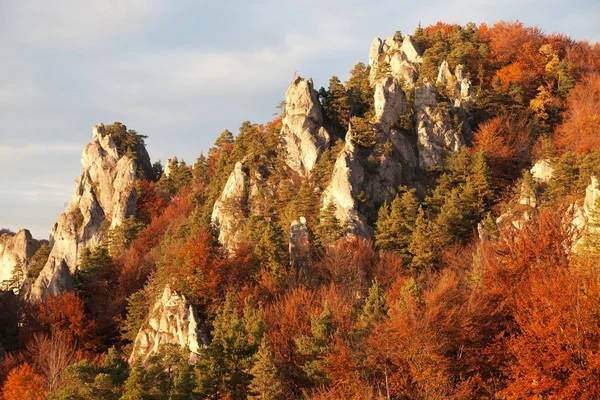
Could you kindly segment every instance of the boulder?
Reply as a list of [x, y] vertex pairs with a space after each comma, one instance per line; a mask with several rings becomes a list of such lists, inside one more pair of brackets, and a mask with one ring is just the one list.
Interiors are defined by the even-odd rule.
[[209, 344], [209, 339], [203, 328], [203, 322], [199, 319], [195, 307], [189, 304], [185, 297], [172, 290], [167, 283], [160, 299], [155, 304], [151, 311], [148, 320], [142, 325], [135, 339], [132, 352], [129, 358], [129, 363], [139, 360], [144, 364], [151, 355], [157, 353], [162, 345], [166, 344], [177, 345], [188, 350], [190, 354], [189, 360], [192, 365], [196, 362], [201, 349]]
[[[38, 301], [48, 294], [57, 295], [63, 291], [73, 289], [71, 276], [76, 270], [80, 252], [85, 248], [99, 246], [107, 236], [108, 228], [116, 228], [127, 218], [135, 213], [137, 194], [134, 184], [138, 167], [134, 161], [126, 155], [119, 156], [117, 149], [112, 137], [106, 134], [103, 123], [93, 127], [92, 140], [84, 149], [81, 159], [83, 168], [76, 182], [76, 189], [65, 211], [57, 220], [51, 230], [50, 245], [52, 249], [47, 262], [39, 276], [32, 286], [26, 297], [33, 301]], [[110, 223], [107, 227], [105, 222], [108, 218]]]
[[323, 119], [317, 93], [314, 89], [312, 80], [308, 80], [298, 77], [289, 87], [286, 93], [286, 105], [281, 134], [283, 144], [286, 151], [286, 164], [294, 171], [303, 176], [307, 175], [314, 167], [323, 151], [330, 145], [330, 135], [323, 126]]

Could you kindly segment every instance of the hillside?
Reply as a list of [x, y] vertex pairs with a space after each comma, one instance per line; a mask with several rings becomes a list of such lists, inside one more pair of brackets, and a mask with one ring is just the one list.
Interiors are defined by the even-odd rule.
[[50, 242], [36, 241], [27, 230], [0, 233], [0, 398], [112, 399], [205, 398], [252, 399], [600, 398], [600, 302], [598, 212], [600, 161], [600, 46], [513, 22], [464, 26], [439, 23], [405, 35], [399, 31], [386, 39], [374, 38], [366, 62], [355, 64], [346, 83], [334, 76], [320, 89], [310, 77], [294, 76], [285, 94], [285, 106], [280, 115], [263, 125], [244, 121], [236, 135], [225, 129], [205, 156], [201, 153], [192, 166], [173, 156], [166, 165], [152, 164], [142, 135], [120, 123], [96, 125], [81, 157], [82, 167], [73, 196], [52, 228]]

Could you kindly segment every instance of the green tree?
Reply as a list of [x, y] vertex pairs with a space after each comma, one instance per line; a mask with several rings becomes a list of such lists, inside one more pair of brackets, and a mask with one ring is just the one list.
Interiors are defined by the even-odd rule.
[[327, 303], [325, 303], [324, 308], [320, 315], [316, 316], [311, 319], [311, 336], [303, 335], [295, 340], [298, 352], [306, 358], [302, 368], [308, 379], [315, 385], [323, 384], [327, 382], [327, 377], [323, 367], [323, 360], [329, 352], [335, 330], [333, 315]]
[[410, 252], [413, 256], [411, 263], [411, 267], [417, 271], [421, 271], [433, 265], [436, 260], [433, 239], [432, 225], [426, 218], [423, 209], [419, 207], [419, 210], [409, 248]]
[[417, 218], [418, 208], [418, 200], [415, 195], [415, 189], [401, 188], [402, 194], [395, 197], [390, 206], [386, 203], [380, 207], [378, 218], [376, 224], [375, 238], [376, 244], [380, 249], [394, 250], [398, 251], [405, 255], [408, 255], [408, 248], [410, 244], [413, 230]]
[[252, 356], [257, 348], [249, 343], [245, 326], [245, 321], [238, 314], [232, 293], [228, 293], [223, 307], [218, 309], [213, 325], [212, 340], [209, 346], [203, 350], [196, 368], [197, 385], [200, 395], [209, 398], [219, 398], [227, 396], [234, 399], [244, 399], [251, 377], [248, 372], [252, 364]]
[[282, 397], [282, 387], [280, 377], [271, 352], [265, 338], [263, 338], [258, 351], [255, 356], [255, 362], [250, 371], [252, 378], [249, 386], [250, 392], [248, 399], [255, 400], [274, 400]]
[[359, 326], [363, 329], [369, 329], [373, 324], [382, 320], [387, 317], [388, 308], [386, 305], [386, 297], [382, 287], [376, 278], [375, 278], [368, 292], [368, 295], [362, 310], [359, 316]]
[[343, 229], [338, 218], [336, 216], [336, 207], [334, 203], [330, 202], [325, 208], [321, 210], [320, 217], [320, 221], [315, 230], [315, 240], [316, 244], [322, 247], [326, 247], [327, 245], [336, 241], [343, 236]]

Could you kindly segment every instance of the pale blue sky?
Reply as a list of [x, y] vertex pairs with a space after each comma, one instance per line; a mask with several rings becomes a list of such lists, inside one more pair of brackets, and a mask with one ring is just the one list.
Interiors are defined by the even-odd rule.
[[268, 122], [295, 72], [313, 78], [317, 87], [325, 86], [331, 74], [346, 79], [351, 68], [357, 61], [366, 61], [370, 44], [375, 36], [387, 37], [397, 30], [407, 33], [413, 32], [419, 21], [425, 26], [439, 20], [460, 23], [519, 19], [528, 25], [537, 25], [547, 32], [562, 32], [576, 39], [600, 40], [600, 2], [594, 0], [565, 2], [556, 0], [458, 1], [348, 1], [308, 0], [293, 2], [278, 0], [254, 2], [238, 1], [142, 0], [0, 0], [0, 228], [29, 228], [37, 238], [46, 238], [52, 224], [70, 198], [81, 167], [79, 159], [84, 145], [90, 140], [92, 125], [119, 121], [149, 137], [146, 142], [153, 161], [177, 156], [191, 162], [211, 145], [218, 134], [226, 127], [235, 133], [242, 121]]

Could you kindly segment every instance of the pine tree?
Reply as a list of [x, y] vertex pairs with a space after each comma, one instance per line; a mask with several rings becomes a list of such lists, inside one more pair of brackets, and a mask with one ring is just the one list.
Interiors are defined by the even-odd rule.
[[416, 189], [411, 189], [401, 188], [403, 191], [402, 195], [397, 195], [389, 207], [385, 203], [380, 209], [380, 213], [376, 225], [376, 230], [375, 237], [377, 246], [382, 249], [395, 250], [400, 252], [404, 255], [408, 255], [408, 248], [410, 244], [415, 222], [417, 217], [418, 201], [414, 193]]
[[253, 400], [274, 400], [280, 398], [282, 394], [282, 388], [280, 378], [270, 350], [267, 342], [264, 337], [255, 356], [255, 362], [250, 372], [253, 377], [249, 386], [251, 393], [247, 398]]
[[419, 207], [419, 210], [409, 248], [410, 252], [413, 256], [411, 263], [411, 267], [417, 271], [421, 271], [431, 266], [436, 260], [435, 256], [431, 223], [426, 218], [423, 209]]
[[333, 315], [327, 303], [325, 303], [324, 308], [321, 314], [311, 319], [311, 330], [312, 336], [303, 335], [295, 340], [298, 352], [306, 357], [306, 361], [302, 367], [303, 371], [311, 382], [316, 385], [326, 383], [327, 379], [326, 374], [323, 368], [323, 360], [329, 351], [335, 329], [333, 322]]
[[338, 218], [336, 216], [336, 207], [334, 203], [330, 202], [325, 208], [321, 210], [319, 223], [315, 230], [315, 240], [316, 244], [322, 247], [326, 247], [327, 245], [336, 241], [343, 236], [343, 229]]
[[244, 320], [238, 314], [234, 302], [233, 293], [228, 293], [224, 305], [218, 310], [213, 325], [212, 340], [201, 356], [196, 370], [198, 389], [201, 395], [208, 398], [228, 396], [235, 398], [243, 398], [251, 378], [248, 372], [250, 368], [255, 348], [248, 341]]
[[371, 327], [373, 323], [383, 320], [387, 315], [386, 297], [383, 289], [376, 278], [375, 278], [368, 292], [368, 295], [360, 315], [359, 318], [359, 324], [362, 329], [367, 329]]

